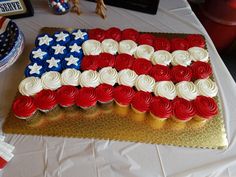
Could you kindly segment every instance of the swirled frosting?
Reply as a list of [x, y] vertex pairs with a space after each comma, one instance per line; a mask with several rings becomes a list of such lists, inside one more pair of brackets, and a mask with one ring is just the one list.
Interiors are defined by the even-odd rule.
[[100, 83], [99, 75], [97, 71], [89, 70], [87, 70], [83, 72], [80, 76], [80, 83], [81, 87], [93, 87], [93, 88], [97, 87]]
[[154, 78], [151, 77], [147, 75], [140, 75], [139, 77], [138, 75], [137, 81], [136, 79], [135, 85], [138, 91], [151, 92], [152, 92], [155, 84], [155, 82]]
[[154, 48], [152, 46], [144, 44], [145, 45], [139, 45], [136, 50], [135, 55], [136, 58], [143, 58], [149, 60], [150, 60], [151, 57], [154, 52]]
[[91, 39], [92, 40], [89, 40], [85, 41], [82, 45], [82, 50], [83, 48], [84, 55], [98, 55], [100, 54], [102, 50], [101, 43], [99, 41]]
[[195, 83], [196, 86], [200, 95], [201, 95], [209, 97], [214, 97], [216, 96], [218, 92], [218, 88], [215, 82], [214, 82], [210, 79], [198, 79], [200, 80], [196, 80]]
[[157, 82], [155, 85], [154, 89], [154, 93], [157, 97], [158, 96], [164, 97], [170, 100], [172, 100], [176, 97], [177, 93], [176, 95], [176, 89], [174, 83], [171, 81], [159, 81], [161, 82]]
[[118, 51], [118, 42], [112, 39], [106, 39], [102, 41], [102, 51], [108, 53], [113, 54], [111, 55], [115, 55]]
[[108, 84], [114, 86], [116, 84], [118, 76], [118, 74], [116, 70], [117, 69], [115, 69], [111, 67], [104, 67], [106, 68], [102, 68], [99, 72], [100, 78], [100, 82], [103, 83]]
[[191, 64], [191, 60], [192, 60], [189, 52], [188, 52], [184, 50], [177, 50], [172, 53], [173, 58], [171, 62], [173, 66], [179, 65], [186, 66], [187, 66]]
[[61, 87], [61, 76], [59, 72], [53, 71], [49, 71], [51, 72], [47, 72], [43, 74], [41, 78], [43, 87], [45, 89], [55, 90], [60, 87]]
[[133, 70], [127, 69], [123, 69], [125, 70], [121, 70], [118, 74], [118, 83], [119, 85], [123, 85], [127, 86], [132, 87], [135, 85], [136, 80], [138, 76]]
[[120, 40], [118, 52], [119, 54], [124, 53], [131, 55], [133, 55], [135, 52], [137, 48], [137, 45], [134, 41], [130, 40], [122, 40], [121, 42]]
[[171, 63], [173, 56], [172, 58], [172, 54], [165, 50], [159, 50], [155, 52], [154, 52], [151, 58], [151, 61], [153, 65], [159, 64], [162, 65], [166, 66], [170, 64]]
[[73, 69], [67, 68], [69, 69], [65, 69], [62, 73], [61, 75], [61, 79], [62, 85], [67, 85], [78, 86], [79, 84], [79, 77], [81, 73], [79, 70]]
[[196, 87], [193, 82], [183, 81], [181, 83], [180, 81], [177, 85], [176, 83], [176, 87], [177, 95], [181, 98], [183, 98], [189, 101], [192, 100], [193, 100], [198, 96], [198, 92]]
[[208, 62], [209, 60], [209, 55], [207, 51], [207, 50], [204, 49], [200, 47], [192, 47], [188, 49], [189, 52], [193, 60], [196, 61]]
[[31, 96], [32, 96], [39, 92], [43, 89], [41, 81], [42, 80], [37, 77], [28, 77], [21, 81], [21, 83], [19, 85], [19, 91], [22, 95]]

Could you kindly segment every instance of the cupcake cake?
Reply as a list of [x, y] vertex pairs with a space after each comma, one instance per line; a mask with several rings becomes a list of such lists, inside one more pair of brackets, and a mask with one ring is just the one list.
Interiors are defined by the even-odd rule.
[[130, 87], [122, 85], [115, 87], [113, 93], [113, 97], [116, 103], [121, 107], [128, 107], [130, 104], [135, 94], [135, 91]]

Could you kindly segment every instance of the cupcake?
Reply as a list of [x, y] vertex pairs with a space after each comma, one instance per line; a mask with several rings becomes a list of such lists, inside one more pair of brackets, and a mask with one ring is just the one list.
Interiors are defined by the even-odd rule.
[[113, 67], [115, 63], [115, 56], [109, 53], [101, 53], [97, 59], [98, 59], [98, 61], [99, 69], [110, 66], [111, 67]]
[[72, 37], [71, 40], [75, 42], [79, 45], [82, 45], [84, 41], [88, 40], [89, 38], [88, 39], [88, 34], [85, 30], [77, 29], [71, 32], [73, 33], [71, 33]]
[[211, 119], [218, 114], [218, 107], [214, 99], [207, 97], [203, 96], [199, 96], [193, 101], [196, 110], [196, 114], [194, 118], [195, 120], [199, 121], [203, 121]]
[[117, 54], [118, 50], [118, 44], [119, 46], [118, 42], [112, 39], [107, 39], [103, 40], [101, 44], [102, 46], [102, 51], [106, 53], [112, 54], [113, 55]]
[[180, 50], [184, 50], [182, 51], [187, 50], [188, 50], [189, 46], [189, 44], [188, 40], [187, 40], [183, 38], [172, 38], [171, 41], [171, 50], [173, 51]]
[[100, 42], [96, 40], [90, 39], [86, 41], [82, 44], [82, 47], [84, 55], [99, 55], [102, 51], [102, 47]]
[[85, 110], [89, 109], [90, 108], [91, 108], [96, 105], [97, 101], [97, 97], [95, 91], [95, 89], [91, 87], [84, 87], [80, 89], [77, 92], [76, 101], [76, 105]]
[[152, 65], [151, 62], [143, 58], [136, 58], [138, 59], [134, 60], [132, 68], [138, 75], [144, 74], [148, 74], [151, 69], [152, 69]]
[[151, 58], [151, 61], [153, 65], [159, 64], [160, 65], [168, 66], [171, 62], [173, 57], [172, 58], [172, 54], [165, 50], [157, 50], [159, 51], [154, 52]]
[[182, 82], [177, 83], [176, 86], [176, 92], [178, 97], [183, 98], [189, 101], [194, 100], [199, 94], [197, 88], [193, 82], [182, 81]]
[[128, 107], [132, 100], [135, 94], [135, 92], [131, 87], [120, 85], [122, 86], [119, 86], [115, 87], [113, 91], [113, 95], [114, 99], [118, 106], [119, 105], [121, 107]]
[[200, 47], [192, 47], [188, 49], [188, 51], [190, 54], [194, 62], [195, 61], [208, 62], [209, 60], [209, 55], [207, 51], [207, 50], [204, 49]]
[[108, 39], [112, 39], [119, 42], [121, 39], [121, 30], [119, 28], [115, 27], [112, 27], [108, 29], [105, 31], [105, 38]]
[[172, 65], [174, 66], [179, 65], [184, 66], [186, 67], [190, 65], [192, 61], [192, 58], [189, 52], [184, 50], [177, 50], [173, 52], [172, 51], [172, 56], [173, 58], [171, 62]]
[[43, 64], [45, 60], [49, 58], [48, 52], [40, 48], [35, 48], [31, 51], [30, 56], [30, 60], [31, 62], [35, 62], [41, 64]]
[[138, 44], [140, 45], [144, 44], [152, 46], [155, 38], [152, 34], [145, 33], [147, 34], [140, 34], [138, 40]]
[[70, 41], [71, 37], [69, 32], [65, 31], [59, 31], [61, 32], [56, 32], [53, 37], [54, 37], [54, 39], [57, 44], [64, 45]]
[[135, 42], [137, 42], [139, 37], [139, 32], [136, 30], [132, 28], [126, 28], [128, 29], [124, 29], [122, 32], [122, 37], [121, 35], [122, 40], [131, 40]]
[[56, 91], [56, 99], [59, 105], [63, 107], [69, 107], [74, 105], [75, 104], [75, 100], [76, 98], [78, 89], [75, 86], [65, 85], [61, 87]]
[[118, 72], [119, 71], [125, 69], [131, 69], [133, 65], [134, 59], [135, 61], [134, 57], [130, 56], [132, 55], [126, 54], [120, 54], [116, 56], [115, 64], [114, 66]]
[[14, 101], [12, 106], [12, 110], [15, 116], [20, 119], [29, 119], [36, 113], [37, 109], [36, 104], [35, 106], [35, 102], [33, 98], [28, 96], [21, 96], [17, 97]]
[[45, 69], [42, 64], [38, 63], [31, 63], [25, 68], [24, 75], [25, 73], [25, 77], [33, 77], [31, 76], [37, 77], [41, 77], [42, 75], [45, 71]]
[[44, 89], [56, 90], [57, 89], [61, 87], [61, 76], [59, 72], [55, 71], [50, 71], [45, 73], [44, 73], [41, 78], [42, 85]]
[[119, 42], [119, 46], [118, 51], [119, 54], [125, 54], [134, 55], [135, 51], [136, 53], [137, 48], [137, 44], [132, 40], [123, 40]]
[[154, 87], [155, 83], [155, 82], [154, 78], [151, 77], [147, 75], [142, 75], [138, 76], [138, 77], [135, 83], [135, 86], [138, 91], [151, 92], [153, 92]]
[[190, 66], [192, 70], [193, 76], [193, 78], [194, 80], [199, 79], [205, 79], [209, 78], [212, 74], [212, 69], [209, 63], [198, 61], [196, 62], [192, 62], [194, 63]]
[[117, 80], [119, 85], [122, 85], [132, 87], [134, 86], [138, 77], [138, 76], [135, 72], [135, 71], [128, 69], [124, 69], [120, 71], [119, 70], [118, 76], [118, 80]]
[[170, 42], [167, 38], [161, 37], [157, 37], [159, 38], [155, 38], [153, 44], [154, 49], [157, 50], [165, 50], [169, 52], [170, 52], [171, 48], [171, 46]]
[[104, 67], [106, 68], [102, 68], [99, 72], [100, 80], [101, 83], [107, 84], [113, 86], [117, 83], [118, 74], [116, 70], [117, 69], [115, 69], [111, 67]]
[[170, 70], [168, 66], [158, 65], [158, 64], [154, 66], [153, 66], [149, 73], [149, 75], [155, 79], [155, 81], [170, 81], [171, 79], [171, 74]]
[[35, 43], [36, 46], [43, 49], [48, 49], [52, 44], [53, 46], [54, 40], [49, 34], [39, 34], [41, 35], [37, 36]]
[[67, 53], [67, 49], [66, 46], [60, 45], [61, 44], [56, 44], [52, 46], [51, 47], [49, 50], [52, 56], [54, 56], [56, 58], [62, 58], [60, 59], [64, 58]]
[[97, 87], [96, 87], [95, 91], [97, 98], [98, 101], [103, 104], [111, 103], [113, 100], [113, 90], [114, 88], [110, 85], [106, 84], [102, 84], [100, 85]]
[[71, 55], [75, 56], [79, 58], [82, 58], [83, 56], [83, 52], [82, 47], [78, 45], [75, 41], [71, 41], [68, 45], [68, 53], [73, 54]]
[[82, 72], [80, 76], [79, 83], [80, 81], [80, 86], [83, 87], [90, 87], [94, 88], [98, 86], [100, 83], [99, 73], [96, 71], [91, 70], [87, 70], [83, 72]]
[[191, 81], [192, 77], [192, 70], [188, 67], [186, 67], [180, 65], [172, 67], [171, 72], [171, 77], [173, 82], [175, 83], [183, 81]]
[[103, 29], [97, 28], [93, 28], [95, 29], [90, 29], [88, 32], [89, 39], [97, 40], [98, 41], [102, 42], [105, 38], [105, 31]]
[[191, 34], [187, 35], [185, 39], [189, 42], [189, 47], [199, 47], [204, 48], [206, 44], [205, 41], [204, 37], [202, 35], [198, 34]]
[[81, 72], [78, 70], [69, 68], [64, 70], [63, 71], [61, 74], [61, 81], [62, 85], [68, 85], [75, 86], [79, 86], [79, 79]]
[[62, 70], [61, 60], [53, 57], [50, 57], [52, 58], [46, 60], [44, 66], [44, 67], [46, 70], [47, 71], [56, 71], [61, 72]]
[[144, 45], [139, 45], [136, 50], [134, 55], [136, 59], [137, 58], [143, 58], [147, 60], [151, 60], [150, 59], [154, 52], [154, 48], [153, 47], [149, 45], [143, 44]]
[[159, 81], [161, 82], [157, 82], [155, 85], [154, 89], [154, 93], [156, 96], [160, 96], [165, 98], [169, 100], [173, 100], [177, 95], [175, 86], [172, 81]]
[[192, 102], [189, 101], [182, 98], [175, 98], [172, 103], [173, 105], [173, 112], [172, 119], [177, 122], [186, 122], [192, 119], [195, 114], [195, 108]]
[[98, 70], [99, 66], [99, 59], [100, 61], [99, 57], [101, 56], [97, 55], [92, 56], [94, 55], [87, 55], [89, 56], [85, 56], [82, 58], [81, 65], [81, 70], [85, 71], [86, 70], [94, 70], [94, 71]]
[[142, 91], [138, 91], [134, 96], [131, 102], [131, 106], [132, 110], [134, 110], [135, 113], [142, 114], [147, 113], [145, 112], [149, 111], [150, 104], [152, 100], [152, 96], [151, 93]]
[[72, 68], [79, 70], [81, 65], [81, 59], [76, 56], [72, 55], [73, 54], [68, 54], [62, 61], [62, 63], [63, 69]]
[[218, 92], [218, 88], [216, 83], [210, 79], [199, 79], [194, 82], [200, 95], [210, 97], [212, 98], [216, 96]]
[[42, 80], [36, 77], [28, 77], [24, 79], [20, 82], [18, 89], [21, 94], [27, 96], [32, 96], [41, 91], [43, 88], [41, 81]]

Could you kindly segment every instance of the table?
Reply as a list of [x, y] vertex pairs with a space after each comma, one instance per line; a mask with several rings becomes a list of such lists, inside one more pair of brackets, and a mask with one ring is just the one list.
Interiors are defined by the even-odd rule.
[[11, 68], [5, 71], [0, 74], [0, 119], [2, 124], [7, 115], [23, 74], [24, 68], [28, 62], [29, 46], [33, 44], [34, 40], [40, 29], [45, 26], [58, 27], [93, 28], [97, 27], [106, 28], [113, 26], [117, 26], [123, 29], [129, 27], [133, 27], [140, 31], [166, 32], [179, 33], [201, 33], [205, 35], [207, 40], [207, 44], [216, 78], [219, 85], [220, 92], [224, 105], [224, 113], [229, 142], [229, 147], [225, 150], [216, 150], [185, 148], [137, 143], [128, 142], [106, 141], [87, 139], [63, 138], [58, 138], [35, 136], [11, 135], [6, 135], [7, 142], [16, 146], [14, 158], [0, 174], [4, 177], [90, 177], [180, 177], [218, 176], [219, 177], [236, 176], [236, 120], [234, 116], [236, 115], [236, 85], [233, 80], [205, 30], [192, 11], [188, 3], [184, 0], [175, 1], [171, 0], [161, 0], [158, 12], [155, 16], [108, 6], [107, 19], [105, 20], [94, 14], [95, 4], [91, 2], [81, 1], [82, 16], [78, 16], [71, 13], [61, 16], [57, 16], [52, 14], [47, 6], [47, 0], [32, 0], [35, 10], [35, 16], [33, 17], [14, 20], [25, 34], [26, 44], [22, 59], [17, 61]]

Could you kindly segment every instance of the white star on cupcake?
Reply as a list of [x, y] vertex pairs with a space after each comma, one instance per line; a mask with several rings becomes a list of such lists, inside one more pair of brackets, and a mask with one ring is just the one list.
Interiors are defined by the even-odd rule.
[[49, 65], [48, 67], [50, 68], [54, 67], [58, 67], [58, 62], [59, 64], [60, 60], [56, 60], [53, 56], [51, 59], [46, 61]]
[[71, 54], [69, 58], [65, 58], [66, 62], [67, 60], [67, 65], [69, 66], [74, 64], [75, 65], [77, 66], [78, 65], [77, 61], [78, 63], [79, 59], [74, 57], [73, 55], [72, 56]]
[[58, 54], [64, 54], [64, 49], [66, 49], [66, 47], [64, 46], [62, 46], [58, 44], [56, 46], [52, 46], [52, 48], [56, 51], [53, 53], [57, 55]]
[[71, 49], [71, 52], [76, 52], [80, 53], [81, 47], [82, 46], [79, 46], [75, 43], [71, 46], [68, 47]]
[[34, 63], [32, 66], [28, 66], [30, 70], [30, 74], [40, 74], [40, 69], [43, 67], [36, 64], [38, 63]]
[[71, 33], [75, 36], [75, 38], [74, 36], [75, 40], [80, 39], [84, 39], [84, 37], [86, 34], [86, 32], [81, 32], [83, 31], [79, 30], [76, 32]]
[[41, 46], [45, 44], [46, 45], [50, 45], [50, 43], [53, 39], [48, 36], [49, 35], [45, 35], [42, 37], [40, 37], [38, 38], [39, 42], [40, 47]]
[[46, 52], [42, 51], [40, 48], [35, 51], [32, 51], [33, 57], [34, 58], [40, 58], [42, 60], [44, 55], [46, 55]]
[[61, 33], [55, 34], [55, 35], [57, 39], [56, 40], [57, 42], [62, 41], [66, 41], [66, 37], [67, 37], [70, 35], [63, 32], [59, 32]]

